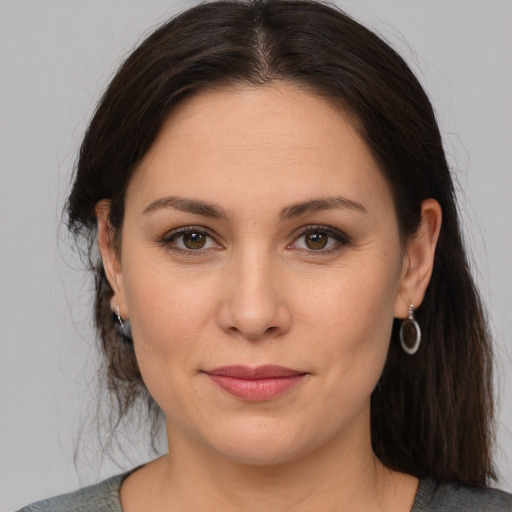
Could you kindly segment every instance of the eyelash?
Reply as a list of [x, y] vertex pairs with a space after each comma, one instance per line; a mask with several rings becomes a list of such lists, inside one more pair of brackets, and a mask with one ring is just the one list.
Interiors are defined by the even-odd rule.
[[210, 250], [210, 248], [204, 249], [184, 249], [171, 244], [184, 235], [194, 233], [204, 235], [212, 240], [216, 240], [204, 227], [188, 226], [187, 227], [176, 229], [168, 233], [158, 241], [163, 247], [189, 256], [196, 256], [201, 255]]
[[287, 246], [287, 248], [294, 244], [302, 237], [311, 232], [317, 232], [325, 234], [336, 242], [334, 246], [328, 249], [321, 250], [307, 249], [296, 249], [300, 252], [309, 256], [320, 255], [329, 255], [338, 251], [351, 243], [350, 238], [342, 232], [332, 227], [321, 225], [309, 225], [302, 228], [295, 235], [292, 243]]
[[[302, 228], [294, 236], [292, 243], [286, 246], [287, 249], [291, 249], [293, 244], [297, 243], [300, 238], [311, 232], [317, 232], [325, 234], [336, 242], [334, 246], [328, 249], [321, 249], [317, 250], [311, 249], [295, 249], [301, 253], [309, 256], [320, 255], [329, 255], [343, 248], [351, 243], [350, 238], [339, 230], [327, 226], [319, 225], [310, 225]], [[204, 227], [189, 226], [173, 230], [157, 241], [163, 246], [171, 250], [190, 256], [200, 256], [213, 248], [185, 249], [171, 244], [184, 235], [194, 233], [205, 236], [215, 241], [214, 236], [207, 230]], [[218, 248], [221, 245], [216, 242]]]

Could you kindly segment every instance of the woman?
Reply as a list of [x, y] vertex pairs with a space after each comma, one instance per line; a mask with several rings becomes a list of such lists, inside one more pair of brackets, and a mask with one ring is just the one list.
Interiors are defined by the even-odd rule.
[[105, 93], [84, 139], [68, 209], [70, 230], [97, 242], [102, 258], [96, 265], [96, 323], [109, 371], [109, 382], [123, 415], [140, 398], [164, 415], [170, 454], [88, 489], [31, 506], [36, 510], [340, 510], [511, 510], [512, 497], [485, 487], [494, 477], [490, 454], [492, 409], [489, 336], [461, 242], [452, 185], [433, 111], [424, 92], [401, 58], [376, 36], [340, 12], [315, 2], [273, 0], [257, 2], [213, 2], [190, 10], [158, 29], [125, 62]]

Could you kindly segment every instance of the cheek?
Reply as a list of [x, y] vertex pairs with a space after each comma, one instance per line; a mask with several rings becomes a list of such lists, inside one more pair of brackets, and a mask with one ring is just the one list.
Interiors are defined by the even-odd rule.
[[[392, 323], [395, 299], [397, 291], [398, 279], [395, 272], [389, 272], [390, 266], [383, 265], [374, 267], [358, 268], [354, 266], [348, 266], [331, 277], [327, 276], [316, 286], [302, 291], [301, 295], [304, 299], [299, 308], [298, 317], [309, 318], [311, 324], [326, 335], [326, 339], [346, 338], [348, 340], [357, 338], [358, 344], [378, 342], [382, 337], [378, 333], [387, 332]], [[332, 336], [335, 331], [340, 336]]]
[[330, 367], [331, 385], [337, 380], [350, 386], [360, 386], [373, 389], [380, 375], [386, 359], [393, 322], [394, 303], [398, 285], [399, 267], [385, 260], [381, 264], [365, 265], [359, 263], [346, 266], [336, 274], [336, 278], [324, 280], [322, 287], [316, 288], [303, 295], [308, 298], [302, 305], [298, 317], [312, 335], [321, 349], [317, 354], [322, 356], [322, 363]]
[[[179, 272], [169, 266], [135, 257], [131, 261], [127, 259], [123, 262], [124, 286], [127, 307], [130, 318], [138, 362], [145, 381], [164, 382], [180, 376], [172, 368], [189, 369], [197, 366], [192, 359], [202, 352], [201, 345], [203, 341], [206, 325], [213, 317], [212, 285], [203, 279], [200, 284], [182, 276], [183, 272]], [[159, 381], [158, 373], [162, 374]]]
[[322, 400], [312, 412], [311, 423], [321, 421], [326, 422], [328, 433], [341, 430], [355, 418], [366, 417], [364, 411], [368, 411], [370, 398], [381, 375], [387, 356], [393, 319], [392, 308], [382, 306], [390, 296], [381, 289], [379, 294], [373, 287], [365, 287], [360, 280], [358, 286], [349, 287], [347, 282], [344, 287], [331, 295], [332, 300], [323, 304], [323, 308], [317, 309], [319, 315], [323, 315], [324, 322], [316, 322], [312, 319], [311, 325], [316, 325], [317, 345], [322, 347], [315, 360], [319, 373], [322, 377]]
[[125, 290], [127, 307], [130, 315], [136, 356], [143, 380], [150, 394], [169, 418], [182, 417], [185, 411], [189, 411], [195, 406], [186, 398], [198, 391], [193, 388], [196, 375], [207, 349], [207, 341], [204, 335], [205, 325], [212, 316], [212, 302], [205, 285], [200, 290], [176, 279], [176, 275], [157, 268], [143, 270], [144, 265], [139, 264], [131, 275], [128, 268]]
[[[135, 338], [143, 345], [158, 347], [165, 346], [177, 336], [185, 341], [199, 332], [207, 318], [207, 311], [211, 305], [212, 284], [204, 273], [194, 272], [187, 268], [178, 268], [161, 247], [149, 248], [134, 242], [123, 247], [123, 260], [122, 264], [124, 291], [127, 307]], [[171, 333], [177, 334], [169, 339]]]

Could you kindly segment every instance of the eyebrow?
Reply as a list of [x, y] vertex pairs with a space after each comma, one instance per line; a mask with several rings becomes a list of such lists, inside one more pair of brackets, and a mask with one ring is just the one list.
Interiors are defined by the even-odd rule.
[[[280, 217], [281, 221], [288, 220], [308, 214], [333, 209], [349, 209], [367, 213], [366, 207], [362, 204], [341, 196], [329, 196], [302, 202], [294, 203], [282, 209], [280, 213]], [[207, 217], [221, 219], [226, 219], [228, 215], [227, 211], [221, 207], [201, 200], [171, 196], [163, 198], [159, 198], [148, 205], [143, 212], [144, 216], [156, 210], [164, 208], [169, 208], [178, 210]]]
[[207, 217], [224, 219], [228, 217], [226, 210], [218, 206], [199, 200], [198, 200], [172, 196], [158, 199], [149, 204], [143, 211], [143, 216], [161, 208], [170, 208]]
[[289, 220], [304, 215], [332, 209], [347, 209], [359, 211], [363, 213], [367, 213], [367, 211], [363, 204], [354, 201], [341, 196], [329, 196], [311, 200], [304, 202], [298, 202], [286, 207], [281, 211], [280, 218], [282, 220]]

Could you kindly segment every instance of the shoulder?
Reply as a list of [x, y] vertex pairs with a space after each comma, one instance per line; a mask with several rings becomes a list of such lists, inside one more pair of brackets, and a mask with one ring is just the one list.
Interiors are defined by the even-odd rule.
[[483, 487], [466, 487], [456, 483], [443, 483], [437, 482], [431, 479], [421, 479], [412, 511], [413, 512], [512, 512], [512, 495], [499, 490]]
[[21, 509], [17, 512], [122, 512], [119, 496], [119, 492], [122, 482], [126, 474], [112, 477], [98, 484], [83, 488], [77, 491], [36, 502]]

